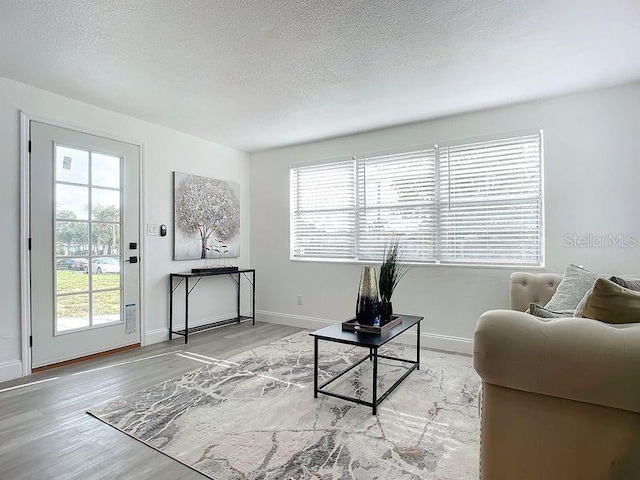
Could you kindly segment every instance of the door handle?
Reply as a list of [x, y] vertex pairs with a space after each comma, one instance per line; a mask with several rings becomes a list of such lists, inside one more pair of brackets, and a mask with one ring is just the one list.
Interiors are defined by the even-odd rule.
[[133, 264], [138, 263], [138, 257], [136, 256], [132, 256], [127, 260], [124, 261], [127, 263], [131, 263]]

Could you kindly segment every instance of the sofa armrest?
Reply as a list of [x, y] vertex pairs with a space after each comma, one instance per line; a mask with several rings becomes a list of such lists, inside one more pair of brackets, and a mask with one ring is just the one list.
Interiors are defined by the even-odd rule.
[[544, 321], [524, 313], [507, 310], [495, 310], [484, 313], [479, 319], [474, 336], [474, 366], [484, 382], [513, 389], [622, 409], [640, 413], [640, 324], [611, 325], [591, 319], [573, 318]]

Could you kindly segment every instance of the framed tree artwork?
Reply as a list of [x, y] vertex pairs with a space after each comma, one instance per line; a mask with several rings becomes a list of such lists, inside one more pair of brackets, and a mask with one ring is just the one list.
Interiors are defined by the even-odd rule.
[[240, 256], [240, 185], [236, 183], [200, 176], [174, 172], [174, 260], [185, 260], [215, 258], [234, 258]]

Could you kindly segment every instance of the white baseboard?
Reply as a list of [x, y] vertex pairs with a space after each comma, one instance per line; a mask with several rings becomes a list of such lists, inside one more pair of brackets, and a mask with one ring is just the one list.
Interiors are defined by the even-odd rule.
[[[431, 333], [421, 331], [421, 346], [426, 348], [461, 354], [466, 354], [471, 355], [473, 350], [473, 340], [469, 338], [456, 337]], [[309, 329], [318, 329], [338, 322], [331, 320], [276, 312], [272, 312], [259, 310], [256, 313], [257, 320], [268, 323], [272, 323]], [[415, 345], [416, 332], [412, 330], [399, 335], [395, 341], [405, 344]]]
[[[169, 330], [168, 326], [163, 328], [150, 330], [146, 331], [144, 346], [169, 340]], [[190, 321], [190, 327], [194, 327], [234, 317], [238, 314], [235, 312], [217, 315], [212, 317]], [[173, 328], [174, 331], [183, 329], [185, 324], [176, 324]], [[247, 310], [248, 311], [241, 311], [241, 316], [250, 316], [251, 311]], [[176, 338], [175, 334], [173, 338]]]
[[169, 339], [168, 331], [170, 330], [167, 328], [159, 328], [161, 329], [148, 330], [145, 335], [144, 347], [145, 346], [161, 342]]
[[22, 361], [9, 361], [11, 362], [0, 363], [0, 382], [6, 381], [21, 377], [23, 375], [22, 368]]

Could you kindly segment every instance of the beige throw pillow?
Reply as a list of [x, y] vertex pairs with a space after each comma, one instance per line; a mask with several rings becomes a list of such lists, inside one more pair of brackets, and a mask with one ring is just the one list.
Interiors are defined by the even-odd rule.
[[625, 288], [611, 281], [604, 278], [598, 278], [591, 289], [585, 296], [576, 309], [575, 317], [588, 318], [616, 324], [633, 323], [640, 323], [640, 292], [636, 292]]

